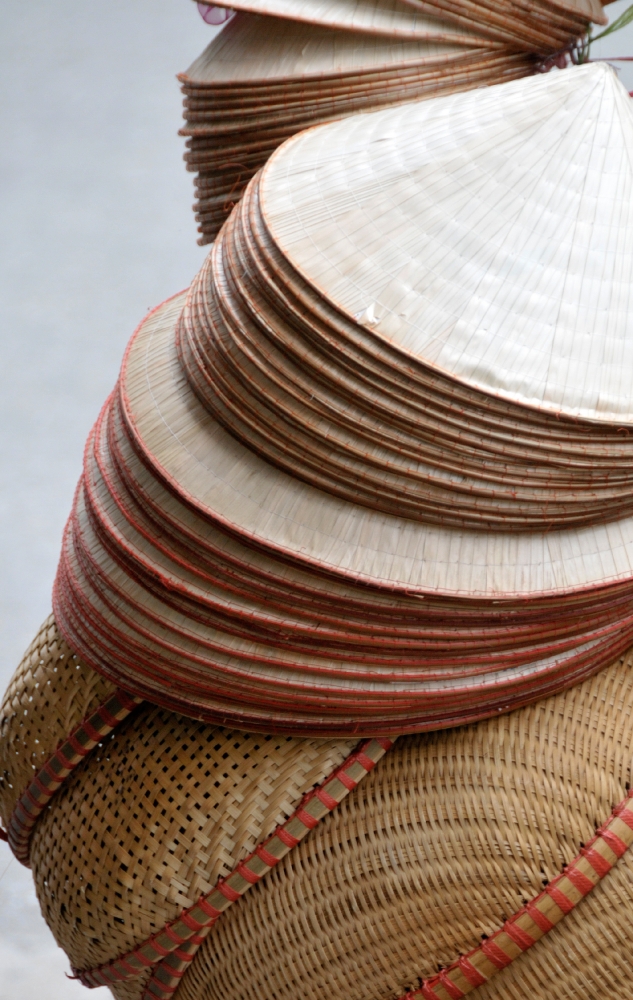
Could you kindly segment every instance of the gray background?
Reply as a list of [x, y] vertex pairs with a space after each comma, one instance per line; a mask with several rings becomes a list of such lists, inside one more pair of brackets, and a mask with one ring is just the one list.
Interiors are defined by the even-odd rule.
[[[2, 0], [0, 7], [1, 144], [0, 337], [0, 687], [3, 691], [22, 653], [50, 608], [50, 593], [62, 531], [80, 469], [84, 440], [114, 381], [126, 341], [147, 310], [189, 283], [207, 252], [198, 246], [191, 210], [192, 182], [181, 161], [183, 142], [176, 134], [181, 120], [180, 93], [174, 74], [187, 67], [214, 35], [189, 0], [33, 0], [19, 3]], [[28, 873], [0, 843], [0, 1000], [74, 1000], [89, 996], [80, 985], [63, 977], [69, 965], [42, 921]], [[633, 54], [632, 27], [595, 47], [594, 56]], [[621, 72], [628, 90], [633, 90], [633, 64]], [[620, 0], [609, 9], [612, 18], [626, 8], [628, 0]], [[107, 990], [96, 990], [95, 1000], [111, 996]]]
[[[192, 178], [182, 164], [181, 97], [175, 74], [187, 68], [216, 31], [203, 23], [192, 0], [2, 0], [0, 34], [2, 88], [0, 162], [0, 374], [0, 687], [3, 691], [23, 651], [50, 610], [50, 591], [58, 556], [60, 538], [80, 469], [84, 440], [116, 378], [125, 343], [148, 309], [189, 284], [208, 250], [196, 246]], [[90, 992], [63, 976], [69, 965], [41, 919], [29, 872], [12, 859], [7, 846], [0, 844], [0, 1000], [102, 1000], [112, 995], [106, 989]]]

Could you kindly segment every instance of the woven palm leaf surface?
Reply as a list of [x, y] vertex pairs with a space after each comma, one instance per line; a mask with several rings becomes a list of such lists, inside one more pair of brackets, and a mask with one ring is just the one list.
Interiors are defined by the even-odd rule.
[[[629, 653], [595, 677], [565, 693], [474, 726], [399, 739], [377, 768], [264, 880], [224, 915], [203, 943], [177, 990], [177, 1000], [309, 998], [313, 1000], [385, 1000], [399, 996], [491, 935], [569, 863], [627, 792], [633, 752], [633, 659]], [[31, 844], [31, 863], [41, 906], [54, 935], [77, 969], [92, 967], [125, 953], [178, 915], [291, 812], [303, 793], [346, 756], [354, 741], [254, 736], [205, 725], [146, 704], [139, 707], [73, 774], [36, 825]], [[625, 857], [557, 928], [477, 991], [480, 997], [625, 999], [633, 969], [627, 937], [632, 914], [633, 855]], [[49, 618], [21, 664], [2, 705], [0, 813], [5, 824], [30, 775], [76, 722], [78, 713], [109, 693], [106, 684], [70, 652]], [[148, 973], [111, 988], [118, 1000], [142, 1000]]]

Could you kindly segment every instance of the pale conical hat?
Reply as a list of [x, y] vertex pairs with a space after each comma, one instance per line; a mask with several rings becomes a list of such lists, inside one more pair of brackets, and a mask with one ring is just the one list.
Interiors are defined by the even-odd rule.
[[599, 0], [539, 0], [523, 3], [463, 0], [352, 0], [245, 0], [232, 0], [223, 5], [238, 10], [341, 28], [394, 35], [423, 35], [436, 18], [450, 20], [457, 24], [474, 24], [493, 37], [506, 41], [517, 41], [526, 45], [555, 49], [557, 41], [563, 44], [574, 39], [574, 28], [578, 37], [583, 34], [588, 22], [607, 23]]
[[483, 392], [553, 412], [601, 423], [632, 424], [633, 339], [630, 335], [633, 259], [633, 110], [627, 94], [608, 65], [599, 63], [515, 84], [363, 117], [302, 136], [289, 143], [264, 173], [261, 197], [270, 234], [294, 268], [338, 308], [408, 354]]
[[589, 67], [488, 92], [356, 119], [349, 126], [309, 133], [274, 159], [222, 235], [199, 281], [212, 284], [212, 296], [193, 296], [182, 355], [193, 384], [222, 423], [271, 461], [330, 493], [380, 509], [446, 525], [519, 530], [565, 527], [614, 520], [631, 513], [630, 370], [633, 357], [626, 337], [633, 257], [629, 147], [633, 124], [630, 100], [608, 68]]
[[235, 87], [244, 88], [243, 98], [254, 95], [250, 88], [253, 83], [292, 90], [311, 78], [350, 76], [361, 73], [383, 71], [462, 53], [463, 49], [482, 48], [496, 51], [501, 47], [474, 30], [464, 29], [459, 31], [449, 22], [438, 22], [425, 38], [402, 39], [388, 35], [370, 35], [366, 37], [350, 31], [334, 31], [326, 27], [295, 21], [238, 14], [214, 39], [183, 75], [188, 84], [201, 84], [217, 98], [215, 88], [230, 87], [229, 96]]
[[212, 240], [248, 182], [282, 141], [304, 128], [339, 117], [437, 94], [493, 83], [526, 75], [534, 70], [535, 57], [516, 51], [516, 46], [503, 46], [468, 26], [457, 27], [447, 21], [436, 21], [422, 37], [406, 38], [342, 30], [302, 22], [238, 13], [187, 71], [181, 75], [186, 123], [180, 134], [188, 137], [187, 168], [198, 173], [196, 213], [204, 243]]
[[[571, 137], [571, 151], [560, 150], [555, 178], [576, 170], [593, 178], [594, 150], [606, 141], [617, 179], [598, 191], [602, 203], [627, 186], [628, 160], [616, 155], [632, 113], [610, 71], [599, 65], [506, 85], [480, 94], [353, 119], [347, 141], [339, 124], [314, 130], [285, 144], [236, 211], [186, 300], [178, 296], [146, 319], [127, 350], [118, 391], [105, 409], [86, 454], [85, 476], [68, 529], [55, 597], [55, 617], [71, 646], [122, 687], [190, 714], [253, 728], [329, 733], [411, 731], [482, 717], [572, 683], [608, 662], [633, 639], [633, 517], [620, 514], [631, 492], [628, 439], [618, 434], [622, 420], [559, 417], [531, 395], [527, 404], [503, 393], [502, 370], [483, 386], [430, 363], [417, 341], [400, 340], [378, 326], [381, 288], [371, 267], [375, 255], [393, 279], [384, 250], [397, 255], [426, 241], [438, 288], [445, 274], [468, 289], [468, 252], [437, 254], [429, 240], [446, 202], [459, 232], [454, 195], [478, 209], [482, 189], [497, 191], [517, 169], [533, 168], [532, 186], [538, 185], [537, 153], [560, 132]], [[472, 297], [495, 302], [508, 292], [511, 268], [495, 266], [501, 252], [492, 235]], [[568, 235], [564, 215], [579, 179], [555, 201], [547, 201], [547, 253], [554, 261]], [[508, 195], [490, 204], [507, 253], [516, 245], [510, 218], [521, 221], [524, 204]], [[424, 308], [433, 320], [437, 307], [430, 295], [416, 299], [404, 284], [407, 329], [423, 329]], [[522, 263], [541, 251], [540, 217], [533, 208]], [[374, 204], [374, 229], [360, 244], [356, 234]], [[475, 262], [483, 234], [470, 229], [465, 244]], [[584, 159], [571, 126], [583, 111]], [[569, 306], [569, 286], [558, 286], [558, 316]], [[606, 473], [605, 492], [591, 475], [594, 460]], [[401, 226], [402, 240], [389, 239], [391, 217]], [[370, 281], [375, 303], [369, 311], [362, 281]], [[621, 234], [619, 268], [626, 267], [626, 233]], [[612, 227], [624, 226], [627, 213], [609, 213]], [[583, 231], [571, 248], [595, 245]], [[343, 174], [356, 180], [356, 197], [339, 178]], [[565, 493], [566, 510], [552, 512], [559, 493]], [[597, 334], [609, 339], [609, 315]], [[431, 223], [423, 214], [433, 190]], [[551, 159], [543, 159], [541, 173], [548, 179]], [[421, 256], [410, 273], [424, 273]], [[538, 309], [532, 317], [538, 346]]]
[[436, 37], [438, 30], [447, 30], [457, 36], [460, 32], [459, 26], [440, 27], [440, 20], [437, 15], [430, 15], [420, 7], [408, 3], [404, 0], [348, 0], [274, 0], [247, 0], [243, 2], [225, 4], [235, 10], [293, 20], [303, 21], [315, 25], [403, 38], [415, 38]]
[[[581, 474], [573, 463], [566, 473], [567, 449], [603, 462], [601, 475], [616, 485], [601, 498], [591, 480], [574, 498], [579, 518], [588, 503], [588, 520], [606, 521], [631, 492], [626, 470], [631, 446], [620, 430], [630, 419], [626, 310], [633, 268], [630, 190], [631, 171], [626, 144], [633, 127], [631, 102], [608, 68], [597, 64], [473, 94], [405, 107], [313, 131], [289, 142], [264, 171], [259, 191], [264, 221], [284, 260], [304, 277], [317, 308], [320, 296], [350, 318], [339, 351], [350, 351], [352, 333], [375, 367], [404, 365], [411, 389], [412, 363], [445, 379], [440, 388], [453, 394], [464, 426], [487, 410], [533, 448], [533, 466], [542, 463], [543, 495], [541, 514], [524, 524], [532, 533], [490, 541], [487, 533], [453, 536], [449, 547], [467, 545], [471, 555], [443, 571], [431, 526], [402, 528], [403, 563], [389, 545], [375, 579], [441, 593], [526, 594], [596, 586], [628, 577], [628, 519], [575, 532], [556, 532], [555, 496], [547, 500], [547, 475], [554, 480], [553, 492], [572, 488]], [[306, 560], [314, 540], [314, 559], [331, 570], [353, 572], [378, 561], [368, 542], [367, 564], [352, 531], [348, 550], [349, 515], [330, 507], [328, 538], [317, 541], [312, 529], [322, 522], [322, 497], [315, 498], [313, 515], [308, 494], [302, 494], [300, 541], [293, 543], [284, 519], [266, 518], [266, 542]], [[280, 359], [256, 361], [250, 348], [247, 382], [270, 402], [270, 377], [297, 380], [297, 368], [280, 376]], [[198, 391], [204, 394], [205, 351], [217, 320], [210, 316], [187, 365]], [[357, 511], [359, 538], [378, 539], [383, 529], [371, 513]], [[223, 385], [222, 421], [244, 438], [236, 420], [226, 415], [227, 383]], [[476, 566], [480, 584], [455, 585], [454, 571], [464, 583], [468, 565]], [[574, 330], [589, 314], [598, 318], [591, 338]], [[283, 456], [260, 438], [256, 448], [280, 465]], [[539, 436], [556, 457], [552, 472], [541, 454]], [[217, 247], [213, 271], [223, 283], [222, 247]], [[569, 153], [555, 146], [554, 135], [562, 132], [571, 145]], [[589, 263], [602, 260], [598, 283], [590, 280]], [[581, 195], [583, 211], [591, 208], [590, 224], [578, 225]], [[292, 431], [300, 425], [299, 404], [290, 400], [293, 414]], [[314, 376], [312, 394], [331, 406]], [[156, 415], [143, 417], [149, 432], [160, 425]], [[539, 516], [550, 528], [548, 535], [535, 533]], [[539, 211], [539, 186], [552, 196]], [[298, 350], [295, 336], [283, 342], [285, 352]], [[522, 405], [504, 413], [494, 400]], [[483, 312], [487, 325], [466, 327], [469, 314], [477, 324]], [[571, 541], [583, 553], [579, 562], [571, 559]], [[579, 292], [573, 284], [576, 272], [587, 278]], [[442, 448], [447, 455], [453, 447], [447, 428]], [[294, 451], [290, 468], [298, 471], [302, 457]], [[318, 363], [303, 350], [301, 366]], [[492, 220], [494, 230], [486, 241], [485, 219]], [[378, 405], [373, 383], [367, 406]], [[465, 389], [483, 394], [480, 400], [466, 397]], [[593, 179], [597, 187], [591, 204], [587, 197]], [[332, 421], [322, 433], [333, 442]], [[237, 364], [237, 347], [231, 347], [230, 364]], [[569, 122], [581, 129], [582, 147]], [[303, 466], [302, 478], [318, 483]], [[266, 439], [277, 432], [271, 422]], [[384, 408], [381, 427], [390, 419]]]
[[181, 133], [188, 137], [187, 168], [198, 173], [195, 211], [202, 243], [211, 242], [250, 179], [282, 141], [304, 128], [340, 117], [437, 94], [502, 82], [531, 73], [545, 55], [563, 57], [587, 32], [590, 19], [605, 21], [600, 0], [527, 0], [496, 2], [465, 0], [352, 0], [243, 0], [237, 15], [182, 77], [187, 124]]

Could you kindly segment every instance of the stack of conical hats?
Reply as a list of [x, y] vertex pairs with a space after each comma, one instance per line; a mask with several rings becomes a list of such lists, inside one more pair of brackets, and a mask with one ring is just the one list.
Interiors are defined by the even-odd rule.
[[597, 64], [358, 117], [298, 135], [277, 152], [237, 208], [189, 293], [169, 301], [144, 320], [128, 348], [117, 390], [106, 406], [87, 449], [85, 473], [68, 526], [55, 594], [55, 618], [70, 646], [97, 670], [135, 694], [194, 717], [257, 731], [334, 735], [410, 732], [472, 721], [560, 690], [606, 665], [633, 643], [633, 528], [630, 458], [633, 452], [633, 351], [628, 333], [633, 266], [633, 108], [610, 68]]
[[446, 3], [413, 3], [402, 0], [338, 0], [324, 4], [321, 0], [259, 1], [237, 4], [238, 13], [181, 78], [185, 98], [185, 126], [180, 133], [188, 137], [187, 165], [196, 175], [196, 211], [202, 243], [211, 242], [252, 176], [281, 142], [303, 128], [336, 118], [441, 93], [458, 91], [531, 74], [544, 56], [566, 49], [584, 35], [589, 21], [605, 22], [599, 0], [573, 0], [473, 5], [469, 0]]

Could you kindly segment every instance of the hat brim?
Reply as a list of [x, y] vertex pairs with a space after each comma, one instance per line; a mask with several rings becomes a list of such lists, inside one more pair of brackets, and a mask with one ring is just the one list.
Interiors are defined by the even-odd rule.
[[633, 517], [587, 528], [515, 534], [495, 531], [469, 531], [439, 527], [384, 514], [340, 500], [295, 479], [261, 459], [225, 431], [204, 408], [191, 389], [178, 360], [174, 331], [185, 298], [184, 293], [157, 310], [142, 324], [127, 350], [121, 374], [121, 394], [127, 423], [141, 452], [149, 456], [157, 475], [200, 514], [257, 545], [307, 567], [313, 566], [350, 581], [363, 582], [391, 590], [476, 599], [532, 598], [592, 589], [633, 579]]

